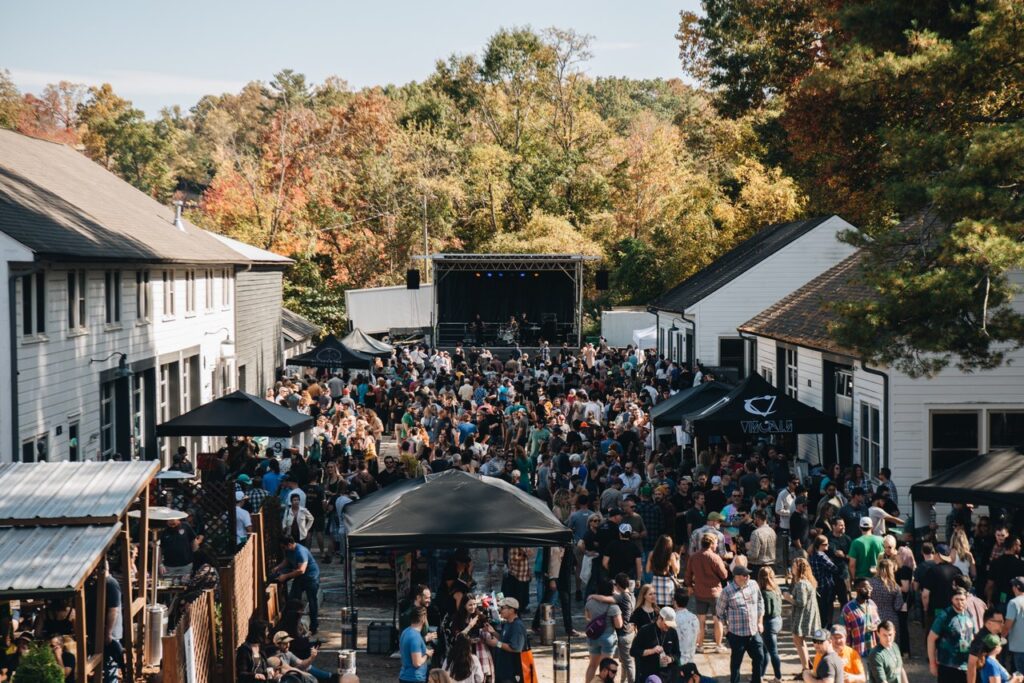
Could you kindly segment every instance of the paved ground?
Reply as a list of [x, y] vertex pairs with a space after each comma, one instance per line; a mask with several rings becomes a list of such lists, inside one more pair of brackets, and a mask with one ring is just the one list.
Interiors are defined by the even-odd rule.
[[[359, 650], [356, 656], [359, 676], [362, 683], [394, 682], [398, 679], [399, 661], [385, 656], [366, 654], [366, 627], [371, 622], [392, 622], [394, 593], [377, 595], [357, 595], [356, 606], [359, 612]], [[344, 577], [341, 564], [333, 563], [329, 565], [321, 564], [323, 599], [319, 637], [324, 641], [317, 664], [328, 671], [337, 671], [337, 653], [341, 646], [340, 611], [345, 602]], [[729, 654], [701, 654], [696, 657], [701, 673], [723, 681], [729, 681]], [[908, 675], [912, 682], [932, 680], [922, 653], [924, 640], [920, 626], [911, 627], [915, 645], [921, 643], [908, 664]], [[587, 665], [586, 645], [585, 638], [570, 639], [570, 672], [569, 681], [582, 683]], [[799, 673], [800, 666], [794, 645], [786, 633], [788, 625], [788, 607], [780, 647], [783, 664], [783, 679], [790, 679]], [[532, 635], [532, 643], [542, 683], [553, 683], [552, 648], [540, 644], [539, 637]], [[494, 581], [493, 589], [497, 589], [501, 580], [496, 576], [488, 577], [485, 551], [480, 551], [480, 558], [476, 561], [478, 586], [490, 590], [489, 581]], [[584, 624], [582, 605], [574, 601], [574, 625], [581, 631]], [[561, 617], [555, 607], [556, 639], [565, 640]], [[750, 681], [749, 660], [745, 660], [742, 681]], [[381, 456], [394, 449], [394, 443], [384, 442]], [[710, 624], [706, 641], [711, 642]]]

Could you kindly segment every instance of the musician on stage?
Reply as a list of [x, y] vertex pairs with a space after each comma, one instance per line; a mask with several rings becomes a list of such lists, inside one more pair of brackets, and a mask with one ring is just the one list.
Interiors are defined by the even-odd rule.
[[510, 333], [513, 341], [518, 342], [519, 338], [520, 331], [520, 327], [515, 315], [511, 315], [509, 321], [508, 326], [508, 330]]
[[470, 327], [473, 333], [476, 345], [481, 346], [483, 345], [485, 326], [481, 316], [478, 312], [470, 325]]
[[530, 328], [532, 324], [528, 319], [526, 312], [524, 310], [519, 320], [520, 339], [522, 343], [529, 345], [533, 343], [532, 334]]

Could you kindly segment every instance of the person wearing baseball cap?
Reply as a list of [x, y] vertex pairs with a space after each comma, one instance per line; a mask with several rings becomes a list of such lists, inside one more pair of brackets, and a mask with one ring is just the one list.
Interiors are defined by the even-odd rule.
[[[867, 679], [863, 660], [860, 654], [853, 648], [846, 644], [846, 627], [840, 624], [834, 624], [829, 630], [829, 638], [831, 642], [833, 652], [842, 660], [844, 676], [844, 683], [864, 683]], [[816, 649], [811, 669], [817, 670], [823, 654]]]
[[633, 527], [628, 523], [620, 523], [617, 529], [619, 537], [609, 543], [601, 560], [607, 576], [614, 577], [620, 572], [625, 574], [633, 581], [639, 581], [642, 575], [642, 552], [632, 539]]
[[850, 574], [855, 579], [865, 578], [869, 579], [873, 576], [875, 567], [879, 558], [883, 551], [883, 539], [873, 533], [874, 525], [870, 517], [864, 516], [859, 520], [860, 536], [852, 541], [848, 555], [848, 561], [850, 565]]
[[679, 661], [680, 652], [675, 620], [675, 611], [670, 607], [661, 607], [656, 620], [641, 627], [637, 633], [630, 648], [630, 655], [635, 659], [636, 681], [645, 681], [651, 676], [657, 676], [663, 681], [674, 680], [674, 669]]
[[[802, 678], [805, 683], [839, 683], [845, 680], [844, 675], [843, 661], [833, 649], [829, 633], [823, 629], [818, 628], [809, 636], [813, 643], [816, 654], [816, 664], [813, 669], [804, 670]], [[862, 675], [861, 680], [865, 680]]]
[[740, 668], [745, 654], [750, 656], [754, 682], [759, 681], [763, 666], [764, 650], [761, 636], [765, 611], [765, 603], [760, 588], [756, 582], [750, 580], [750, 570], [744, 565], [733, 566], [733, 579], [723, 589], [716, 602], [716, 613], [725, 631], [731, 652], [730, 661], [730, 680], [734, 683], [738, 683], [740, 679]]
[[481, 638], [491, 649], [493, 654], [495, 675], [495, 683], [513, 683], [520, 675], [520, 655], [527, 646], [527, 630], [519, 616], [520, 602], [515, 598], [507, 597], [498, 602], [499, 612], [502, 622], [500, 635], [489, 622], [481, 631]]
[[331, 676], [329, 672], [316, 668], [313, 664], [318, 654], [318, 647], [314, 646], [310, 648], [310, 655], [305, 659], [301, 659], [290, 650], [293, 639], [286, 631], [278, 631], [273, 636], [272, 641], [278, 652], [277, 656], [285, 664], [292, 668], [297, 669], [321, 680], [329, 680]]
[[689, 544], [689, 555], [697, 554], [701, 548], [701, 539], [705, 534], [709, 533], [716, 537], [718, 542], [717, 547], [717, 551], [723, 560], [729, 560], [733, 558], [725, 536], [720, 529], [720, 527], [725, 518], [720, 512], [713, 511], [708, 514], [705, 525], [698, 528], [691, 534]]

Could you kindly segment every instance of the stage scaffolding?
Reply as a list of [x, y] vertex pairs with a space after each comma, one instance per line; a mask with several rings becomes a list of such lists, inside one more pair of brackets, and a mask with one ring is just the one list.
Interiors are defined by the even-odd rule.
[[433, 276], [433, 312], [432, 316], [434, 340], [440, 340], [438, 300], [439, 285], [448, 274], [456, 272], [479, 271], [519, 271], [540, 272], [549, 271], [562, 272], [572, 280], [574, 292], [574, 310], [571, 335], [575, 338], [577, 348], [582, 345], [583, 277], [583, 267], [585, 262], [597, 261], [599, 257], [580, 254], [462, 254], [440, 253], [431, 255], [430, 259]]

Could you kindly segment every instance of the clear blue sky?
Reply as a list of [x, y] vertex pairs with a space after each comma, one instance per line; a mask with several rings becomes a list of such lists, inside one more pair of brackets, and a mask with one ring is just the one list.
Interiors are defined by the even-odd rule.
[[604, 0], [514, 0], [510, 2], [455, 0], [350, 1], [336, 0], [213, 0], [166, 3], [147, 0], [101, 0], [94, 2], [55, 0], [48, 2], [4, 2], [0, 10], [0, 68], [8, 68], [22, 92], [37, 92], [47, 83], [62, 79], [97, 84], [106, 81], [151, 116], [169, 104], [192, 105], [202, 94], [235, 91], [250, 80], [267, 80], [281, 68], [293, 68], [317, 83], [330, 74], [342, 77], [354, 87], [421, 80], [432, 71], [435, 60], [456, 53], [479, 53], [489, 36], [501, 27], [529, 25], [537, 29], [554, 26], [594, 35], [593, 56], [587, 70], [594, 76], [681, 77], [675, 33], [680, 9], [698, 10], [699, 0], [635, 0], [631, 2]]

